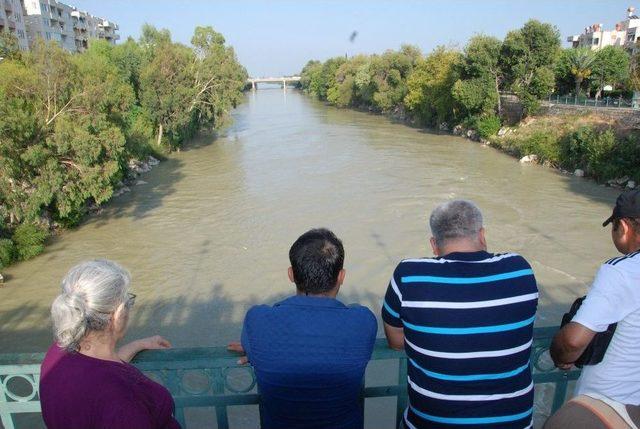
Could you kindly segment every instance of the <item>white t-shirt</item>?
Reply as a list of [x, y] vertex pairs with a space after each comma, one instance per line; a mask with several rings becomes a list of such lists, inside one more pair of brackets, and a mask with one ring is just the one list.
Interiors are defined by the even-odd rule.
[[625, 404], [640, 405], [640, 251], [612, 259], [600, 267], [589, 293], [572, 321], [580, 324], [596, 332], [605, 331], [610, 323], [618, 323], [615, 333], [601, 363], [584, 367], [576, 386], [576, 395], [592, 393], [600, 394]]

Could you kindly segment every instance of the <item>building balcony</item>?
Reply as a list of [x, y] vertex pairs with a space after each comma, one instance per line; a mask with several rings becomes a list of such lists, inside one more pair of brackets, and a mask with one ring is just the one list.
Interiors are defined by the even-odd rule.
[[[260, 398], [253, 369], [248, 365], [240, 366], [236, 363], [238, 356], [220, 346], [161, 350], [150, 350], [139, 353], [131, 363], [167, 388], [175, 399], [175, 416], [183, 428], [202, 427], [191, 420], [198, 408], [214, 411], [218, 428], [229, 428], [229, 417], [241, 406], [253, 406], [258, 410]], [[7, 429], [15, 429], [14, 416], [23, 413], [37, 413], [41, 411], [38, 392], [41, 360], [45, 357], [43, 353], [0, 355], [0, 383], [4, 388], [0, 393], [0, 411], [1, 423]], [[534, 419], [543, 419], [558, 409], [566, 401], [570, 383], [577, 379], [580, 372], [576, 368], [566, 373], [555, 368], [548, 354], [549, 345], [558, 327], [534, 328], [534, 338], [531, 357], [531, 367], [536, 388]], [[396, 398], [395, 405], [389, 405], [388, 415], [395, 417], [396, 427], [408, 403], [407, 386], [407, 357], [404, 352], [394, 351], [387, 346], [385, 339], [380, 338], [376, 340], [371, 360], [370, 367], [376, 366], [379, 375], [385, 375], [384, 380], [376, 380], [374, 370], [368, 370], [367, 382], [361, 391], [366, 417], [368, 407], [374, 406], [366, 398]], [[393, 379], [386, 374], [397, 374]]]
[[119, 29], [117, 24], [111, 21], [105, 20], [104, 20], [98, 24], [98, 27], [107, 30], [117, 30]]

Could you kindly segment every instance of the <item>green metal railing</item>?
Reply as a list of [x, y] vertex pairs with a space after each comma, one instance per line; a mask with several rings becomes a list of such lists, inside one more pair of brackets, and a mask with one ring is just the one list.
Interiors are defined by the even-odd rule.
[[638, 108], [634, 104], [633, 100], [620, 97], [609, 97], [607, 96], [599, 98], [590, 98], [582, 96], [577, 97], [573, 95], [556, 95], [558, 94], [548, 96], [548, 102], [552, 104], [583, 106], [599, 108]]
[[[228, 407], [260, 404], [254, 374], [251, 366], [240, 366], [236, 364], [237, 356], [220, 347], [161, 350], [141, 352], [132, 363], [152, 378], [167, 387], [175, 400], [177, 418], [184, 427], [188, 427], [185, 417], [185, 409], [208, 407], [214, 409], [218, 428], [225, 429], [229, 427]], [[0, 418], [5, 429], [15, 429], [15, 415], [25, 413], [40, 413], [38, 390], [40, 366], [44, 353], [0, 355]], [[544, 401], [551, 404], [550, 412], [557, 410], [565, 401], [569, 382], [578, 378], [579, 371], [562, 372], [555, 369], [547, 353], [553, 335], [558, 328], [534, 328], [534, 342], [532, 348], [532, 364], [534, 383], [538, 385], [549, 383], [555, 386], [552, 396]], [[397, 367], [397, 381], [392, 384], [377, 386], [366, 385], [363, 390], [363, 398], [396, 397], [396, 426], [407, 404], [407, 359], [405, 354], [388, 348], [384, 339], [377, 339], [372, 357], [373, 361], [399, 361]]]

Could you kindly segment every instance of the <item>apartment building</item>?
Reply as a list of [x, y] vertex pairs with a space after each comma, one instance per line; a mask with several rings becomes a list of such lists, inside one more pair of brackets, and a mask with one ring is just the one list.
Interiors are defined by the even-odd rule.
[[119, 38], [117, 24], [82, 11], [74, 7], [55, 0], [22, 0], [25, 14], [25, 20], [29, 47], [39, 38], [55, 41], [63, 48], [71, 52], [81, 52], [87, 48], [91, 39], [103, 39], [114, 44]]
[[8, 31], [15, 35], [18, 41], [21, 50], [28, 50], [28, 38], [23, 11], [22, 5], [20, 0], [0, 0], [0, 32], [4, 31]]
[[585, 47], [595, 50], [601, 49], [606, 46], [619, 46], [632, 51], [640, 38], [640, 19], [635, 13], [635, 8], [629, 7], [627, 10], [627, 19], [616, 24], [613, 30], [605, 30], [602, 24], [594, 24], [585, 28], [583, 33], [578, 35], [569, 36], [567, 40], [574, 48]]

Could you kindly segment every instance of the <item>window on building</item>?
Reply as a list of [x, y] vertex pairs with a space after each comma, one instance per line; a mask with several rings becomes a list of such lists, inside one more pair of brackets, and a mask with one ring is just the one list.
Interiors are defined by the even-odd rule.
[[46, 32], [46, 40], [51, 40], [51, 34], [48, 32]]
[[44, 18], [42, 20], [44, 25], [47, 26], [49, 25], [49, 23], [48, 19]]
[[599, 38], [594, 38], [593, 41], [593, 45], [598, 45], [599, 43]]
[[26, 38], [25, 37], [25, 34], [23, 30], [18, 30], [18, 36], [22, 39]]

